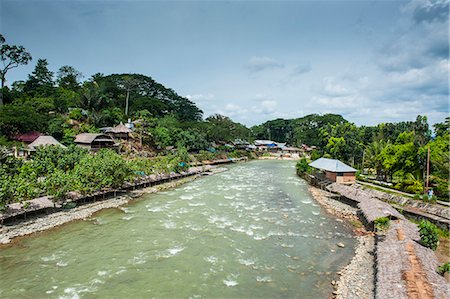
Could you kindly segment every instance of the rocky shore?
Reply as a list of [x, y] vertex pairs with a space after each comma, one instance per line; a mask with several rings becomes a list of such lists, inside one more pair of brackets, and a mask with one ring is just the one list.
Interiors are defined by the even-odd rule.
[[358, 209], [345, 204], [332, 198], [332, 193], [310, 186], [309, 190], [318, 203], [322, 205], [329, 213], [350, 222], [354, 226], [354, 230], [357, 236], [358, 244], [355, 250], [355, 255], [348, 266], [339, 272], [340, 277], [338, 281], [332, 281], [332, 284], [335, 289], [333, 293], [333, 298], [346, 299], [365, 299], [374, 298], [375, 281], [374, 264], [374, 259], [375, 241], [372, 233], [366, 231], [360, 222], [357, 213]]

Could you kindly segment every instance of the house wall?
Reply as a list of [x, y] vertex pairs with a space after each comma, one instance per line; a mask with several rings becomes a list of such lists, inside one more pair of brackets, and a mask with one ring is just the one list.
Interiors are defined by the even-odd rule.
[[326, 177], [331, 180], [331, 181], [336, 182], [336, 173], [332, 172], [326, 171]]
[[351, 172], [353, 173], [343, 173], [343, 175], [341, 176], [337, 176], [336, 182], [338, 183], [345, 184], [351, 184], [355, 182], [355, 173]]
[[342, 175], [338, 175], [337, 173], [326, 171], [326, 177], [332, 181], [337, 183], [346, 184], [351, 184], [355, 182], [355, 173], [342, 173]]

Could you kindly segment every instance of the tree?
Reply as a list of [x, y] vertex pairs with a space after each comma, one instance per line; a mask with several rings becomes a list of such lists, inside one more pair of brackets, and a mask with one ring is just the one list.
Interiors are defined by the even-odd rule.
[[74, 91], [78, 90], [80, 86], [79, 80], [83, 77], [82, 73], [75, 69], [74, 67], [65, 65], [67, 66], [63, 66], [58, 70], [57, 77], [57, 82], [59, 87], [63, 87]]
[[434, 126], [436, 137], [443, 136], [447, 133], [449, 133], [450, 131], [450, 117], [446, 117], [444, 122], [440, 123], [436, 123]]
[[48, 69], [48, 63], [46, 59], [38, 59], [37, 63], [33, 72], [28, 77], [28, 79], [25, 85], [25, 91], [33, 95], [43, 96], [47, 96], [51, 94], [54, 85], [53, 78], [54, 73]]
[[[0, 58], [3, 64], [0, 69], [1, 88], [3, 88], [5, 84], [6, 79], [6, 75], [9, 70], [17, 67], [20, 65], [26, 65], [32, 58], [29, 52], [27, 52], [23, 46], [9, 45], [5, 43], [5, 38], [0, 33]], [[3, 104], [3, 100], [0, 92], [0, 106], [4, 105]]]

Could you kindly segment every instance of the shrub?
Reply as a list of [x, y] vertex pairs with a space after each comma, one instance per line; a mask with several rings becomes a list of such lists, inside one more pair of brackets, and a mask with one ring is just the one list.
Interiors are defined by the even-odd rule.
[[390, 219], [387, 217], [382, 217], [375, 219], [374, 224], [376, 229], [379, 230], [384, 230], [388, 228], [389, 226]]
[[74, 108], [76, 109], [72, 109], [69, 113], [69, 118], [71, 119], [78, 120], [78, 121], [83, 119], [82, 109], [78, 108]]
[[419, 232], [421, 240], [420, 241], [422, 245], [429, 248], [435, 251], [438, 245], [439, 241], [438, 229], [437, 226], [433, 224], [427, 220], [422, 220], [419, 225]]
[[438, 267], [438, 273], [440, 273], [442, 275], [446, 273], [450, 273], [450, 262], [446, 262], [448, 263], [445, 263]]
[[309, 166], [306, 158], [303, 158], [299, 160], [296, 165], [296, 169], [298, 174], [308, 172], [310, 168], [310, 166]]

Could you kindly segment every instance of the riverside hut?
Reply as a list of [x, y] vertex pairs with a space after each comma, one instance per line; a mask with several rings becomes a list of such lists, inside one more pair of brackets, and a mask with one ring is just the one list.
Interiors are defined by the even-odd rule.
[[89, 149], [91, 151], [97, 151], [103, 148], [113, 148], [117, 147], [113, 139], [109, 136], [105, 134], [97, 133], [82, 133], [77, 135], [75, 141], [74, 141], [78, 146]]
[[344, 184], [351, 184], [355, 182], [355, 174], [357, 170], [336, 159], [321, 158], [314, 161], [309, 164], [312, 167], [320, 170], [325, 172], [325, 176], [330, 180], [337, 183]]

